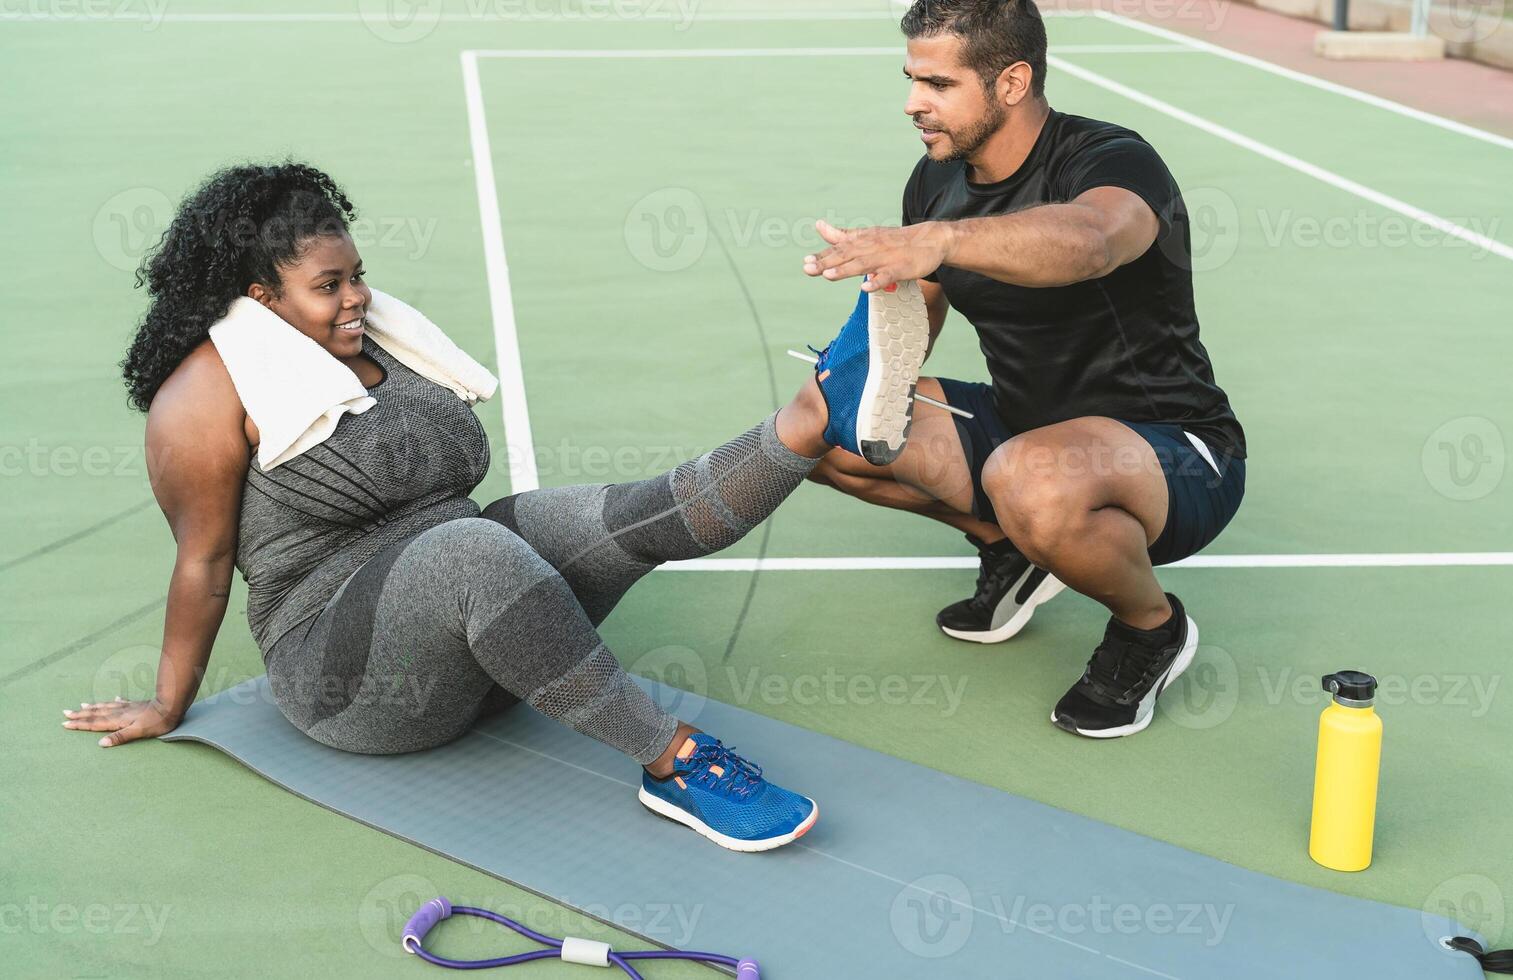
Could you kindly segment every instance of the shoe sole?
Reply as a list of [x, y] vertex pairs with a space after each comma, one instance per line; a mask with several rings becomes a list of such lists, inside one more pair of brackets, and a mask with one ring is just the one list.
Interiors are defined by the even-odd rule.
[[1193, 661], [1198, 644], [1198, 629], [1194, 621], [1187, 617], [1187, 637], [1181, 650], [1164, 676], [1149, 696], [1149, 709], [1144, 716], [1127, 725], [1097, 730], [1086, 730], [1073, 726], [1068, 728], [1057, 723], [1054, 708], [1050, 719], [1058, 728], [1091, 738], [1116, 738], [1138, 733], [1148, 727], [1155, 715], [1155, 706], [1160, 695]]
[[817, 820], [820, 808], [810, 799], [812, 809], [808, 818], [794, 830], [776, 837], [756, 841], [733, 838], [715, 831], [702, 821], [678, 807], [649, 793], [643, 787], [638, 790], [638, 797], [641, 803], [654, 813], [690, 828], [720, 846], [739, 852], [759, 852], [773, 849], [791, 843], [804, 836]]
[[895, 461], [903, 451], [911, 428], [915, 393], [929, 335], [928, 315], [921, 289], [916, 280], [904, 280], [891, 290], [880, 290], [869, 294], [868, 330], [869, 358], [868, 376], [862, 391], [857, 412], [857, 441], [863, 457], [872, 465], [885, 466]]
[[[941, 631], [952, 638], [969, 642], [988, 644], [1006, 641], [1019, 633], [1028, 623], [1036, 608], [1053, 598], [1065, 588], [1064, 584], [1049, 574], [1034, 591], [1026, 602], [1001, 627], [986, 631], [965, 631], [952, 629], [938, 624]], [[1033, 567], [1026, 575], [1035, 571]]]

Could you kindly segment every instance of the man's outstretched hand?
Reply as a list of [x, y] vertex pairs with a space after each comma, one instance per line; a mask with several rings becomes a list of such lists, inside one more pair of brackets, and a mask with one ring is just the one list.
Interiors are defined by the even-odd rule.
[[884, 288], [903, 280], [918, 279], [935, 271], [946, 261], [950, 243], [950, 228], [943, 222], [924, 222], [903, 227], [871, 227], [841, 230], [820, 219], [815, 226], [829, 247], [818, 253], [804, 257], [804, 270], [807, 275], [836, 280], [862, 275], [869, 277], [861, 288], [868, 292]]

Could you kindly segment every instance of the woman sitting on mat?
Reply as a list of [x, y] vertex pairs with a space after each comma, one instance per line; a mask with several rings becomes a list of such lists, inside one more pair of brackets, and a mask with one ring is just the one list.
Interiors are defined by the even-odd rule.
[[[177, 543], [154, 699], [97, 703], [66, 713], [70, 728], [105, 732], [104, 747], [170, 732], [193, 702], [226, 609], [233, 566], [249, 584], [248, 618], [280, 710], [298, 729], [327, 746], [358, 753], [402, 753], [439, 746], [462, 736], [482, 714], [521, 702], [624, 753], [644, 767], [640, 801], [728, 848], [756, 852], [794, 841], [814, 824], [816, 803], [773, 783], [716, 739], [665, 713], [623, 669], [595, 630], [631, 585], [662, 562], [705, 556], [733, 544], [772, 513], [834, 444], [856, 441], [855, 420], [867, 376], [867, 317], [860, 306], [818, 369], [785, 407], [727, 444], [652, 480], [537, 490], [506, 497], [481, 508], [468, 497], [489, 469], [489, 446], [469, 400], [409, 369], [363, 330], [373, 296], [347, 226], [355, 210], [331, 177], [306, 165], [237, 166], [215, 174], [185, 202], [141, 273], [152, 301], [122, 366], [133, 406], [146, 412], [146, 448], [152, 487]], [[326, 437], [265, 469], [257, 460], [260, 433], [209, 330], [245, 295], [310, 339], [354, 375], [373, 404], [360, 414], [342, 413]], [[873, 383], [869, 399], [895, 395], [884, 378]]]

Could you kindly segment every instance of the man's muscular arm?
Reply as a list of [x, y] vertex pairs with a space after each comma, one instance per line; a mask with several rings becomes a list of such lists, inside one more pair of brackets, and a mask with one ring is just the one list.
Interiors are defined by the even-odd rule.
[[900, 228], [837, 229], [821, 221], [817, 228], [831, 247], [805, 258], [805, 273], [834, 280], [865, 274], [870, 277], [862, 289], [869, 291], [928, 274], [943, 265], [975, 272], [1006, 283], [1032, 287], [1059, 286], [1101, 277], [1142, 255], [1154, 243], [1159, 227], [1156, 215], [1139, 195], [1119, 187], [1094, 187], [1067, 203], [1042, 205], [1004, 215], [948, 221], [926, 221]]

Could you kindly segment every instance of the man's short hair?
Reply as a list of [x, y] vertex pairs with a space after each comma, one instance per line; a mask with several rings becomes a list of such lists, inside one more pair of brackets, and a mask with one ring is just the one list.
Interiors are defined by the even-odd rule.
[[991, 89], [1004, 69], [1021, 60], [1032, 68], [1032, 94], [1043, 97], [1046, 68], [1047, 39], [1043, 20], [1034, 0], [915, 0], [899, 24], [906, 38], [932, 37], [948, 33], [963, 39], [962, 57], [966, 66], [978, 74], [985, 88]]

